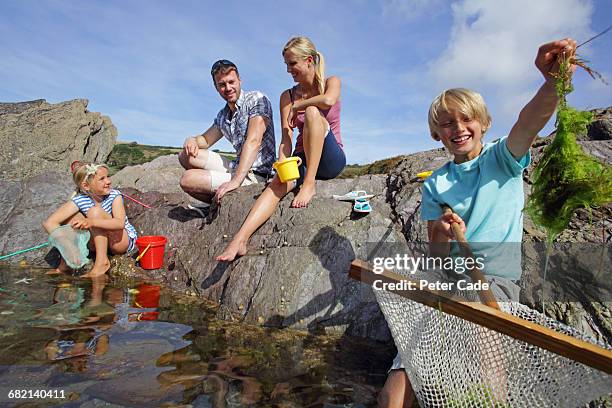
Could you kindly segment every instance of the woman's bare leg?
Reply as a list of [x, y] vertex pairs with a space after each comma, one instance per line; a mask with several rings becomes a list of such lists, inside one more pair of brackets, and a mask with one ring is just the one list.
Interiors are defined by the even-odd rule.
[[378, 406], [381, 408], [410, 408], [415, 406], [416, 399], [408, 378], [403, 368], [398, 370], [392, 370], [387, 379], [383, 388], [378, 397]]
[[303, 142], [307, 165], [307, 169], [303, 183], [298, 194], [294, 199], [291, 206], [298, 208], [307, 207], [309, 203], [316, 193], [315, 184], [315, 179], [321, 158], [324, 141], [328, 127], [328, 123], [319, 110], [319, 109], [313, 106], [308, 106], [305, 111], [303, 134]]
[[238, 256], [246, 255], [247, 250], [247, 242], [256, 230], [271, 217], [280, 201], [293, 187], [293, 182], [287, 183], [281, 183], [276, 175], [271, 183], [264, 191], [254, 204], [242, 226], [222, 253], [216, 259], [219, 261], [232, 261]]

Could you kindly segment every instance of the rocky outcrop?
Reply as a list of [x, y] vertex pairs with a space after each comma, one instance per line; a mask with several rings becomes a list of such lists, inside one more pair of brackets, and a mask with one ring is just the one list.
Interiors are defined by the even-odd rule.
[[66, 172], [73, 160], [81, 160], [93, 162], [105, 162], [109, 155], [116, 141], [117, 131], [109, 118], [87, 110], [88, 101], [83, 98], [55, 104], [50, 104], [43, 100], [17, 103], [0, 103], [0, 174], [3, 179], [16, 180], [30, 178], [51, 171]]

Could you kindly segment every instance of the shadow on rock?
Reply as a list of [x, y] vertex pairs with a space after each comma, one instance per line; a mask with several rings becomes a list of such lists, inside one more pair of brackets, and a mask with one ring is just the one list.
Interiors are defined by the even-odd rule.
[[225, 272], [230, 265], [230, 263], [226, 262], [218, 262], [210, 275], [203, 281], [201, 285], [201, 289], [205, 290], [209, 288], [219, 282], [225, 273]]
[[199, 211], [193, 209], [185, 208], [180, 206], [176, 206], [169, 210], [168, 215], [169, 218], [180, 222], [187, 222], [196, 219], [204, 219], [203, 216], [205, 217], [207, 212], [208, 211], [204, 210], [205, 214], [203, 214]]
[[348, 279], [347, 272], [350, 264], [355, 258], [355, 253], [351, 243], [347, 238], [338, 234], [333, 228], [326, 226], [319, 230], [309, 244], [310, 251], [318, 257], [322, 267], [327, 270], [331, 285], [330, 289], [313, 297], [310, 301], [294, 313], [285, 317], [273, 316], [268, 320], [267, 325], [277, 326], [282, 322], [282, 326], [290, 326], [302, 319], [306, 319], [311, 316], [319, 314], [324, 311], [323, 315], [318, 316], [308, 324], [308, 331], [314, 334], [323, 331], [326, 326], [337, 326], [350, 323], [350, 319], [346, 310], [346, 305], [343, 305], [343, 299], [348, 298], [348, 294], [344, 293], [348, 287]]

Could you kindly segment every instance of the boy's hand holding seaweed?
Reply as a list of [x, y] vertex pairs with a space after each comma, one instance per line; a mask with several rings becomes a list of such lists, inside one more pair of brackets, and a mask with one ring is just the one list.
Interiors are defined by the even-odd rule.
[[[577, 45], [576, 41], [570, 38], [555, 41], [544, 44], [539, 48], [535, 61], [535, 65], [542, 74], [547, 82], [554, 84], [557, 78], [559, 71], [559, 55], [565, 54], [566, 57], [570, 57], [570, 62], [575, 53]], [[576, 68], [576, 64], [571, 64], [570, 72], [574, 72]]]

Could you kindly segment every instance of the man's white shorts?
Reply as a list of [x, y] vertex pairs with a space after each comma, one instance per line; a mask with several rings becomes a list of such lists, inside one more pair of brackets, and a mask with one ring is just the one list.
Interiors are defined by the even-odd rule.
[[[208, 152], [208, 160], [206, 166], [206, 170], [208, 170], [211, 176], [211, 183], [213, 191], [216, 191], [220, 185], [231, 180], [234, 170], [230, 165], [231, 161], [228, 158], [210, 150]], [[267, 178], [249, 171], [249, 172], [241, 185], [243, 186], [260, 183], [266, 183]]]

